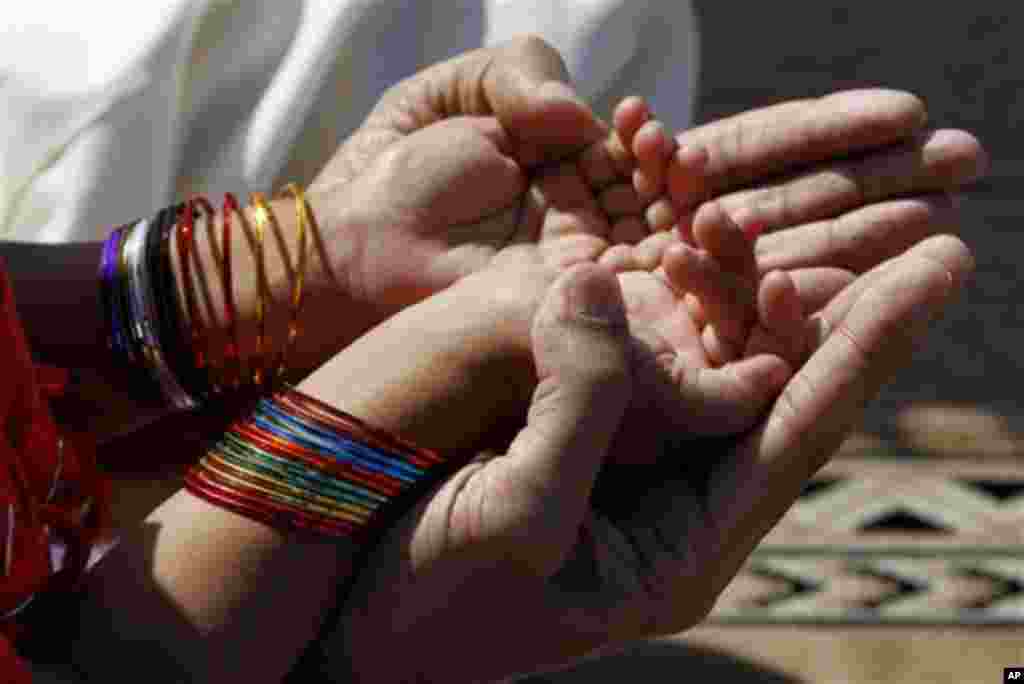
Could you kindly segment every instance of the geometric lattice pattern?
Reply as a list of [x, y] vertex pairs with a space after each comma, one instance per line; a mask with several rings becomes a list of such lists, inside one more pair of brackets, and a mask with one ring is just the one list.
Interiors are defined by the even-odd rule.
[[814, 479], [794, 506], [751, 557], [746, 566], [722, 596], [708, 620], [713, 623], [930, 624], [1024, 624], [1024, 467], [1014, 462], [991, 463], [947, 460], [905, 461], [858, 459], [835, 460]]

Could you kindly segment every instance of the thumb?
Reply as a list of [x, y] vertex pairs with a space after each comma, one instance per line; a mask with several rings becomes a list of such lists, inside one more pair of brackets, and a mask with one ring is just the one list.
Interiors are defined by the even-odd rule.
[[518, 144], [517, 161], [525, 166], [549, 163], [579, 151], [607, 134], [607, 127], [575, 92], [569, 82], [569, 76], [561, 57], [553, 47], [536, 37], [525, 37], [508, 42], [493, 49], [490, 63], [481, 86], [491, 110]]
[[527, 423], [513, 441], [506, 456], [491, 462], [493, 481], [505, 482], [503, 510], [513, 519], [505, 519], [503, 528], [529, 541], [531, 562], [543, 575], [558, 569], [575, 540], [597, 475], [624, 414], [631, 395], [631, 370], [628, 331], [621, 291], [614, 275], [602, 267], [589, 263], [576, 266], [560, 276], [550, 288], [533, 322], [532, 343], [539, 381], [530, 406]]

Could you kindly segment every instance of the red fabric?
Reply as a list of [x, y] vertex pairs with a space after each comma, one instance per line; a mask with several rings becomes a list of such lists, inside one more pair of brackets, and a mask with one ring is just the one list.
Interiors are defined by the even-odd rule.
[[[0, 261], [0, 441], [0, 617], [0, 633], [0, 676], [4, 682], [29, 682], [30, 676], [9, 642], [19, 635], [16, 612], [38, 592], [71, 588], [84, 570], [90, 548], [106, 521], [108, 487], [96, 467], [94, 452], [81, 441], [59, 433], [45, 400], [62, 391], [68, 375], [61, 370], [34, 366], [18, 316], [6, 271]], [[66, 551], [62, 568], [52, 568], [50, 546], [60, 542]]]

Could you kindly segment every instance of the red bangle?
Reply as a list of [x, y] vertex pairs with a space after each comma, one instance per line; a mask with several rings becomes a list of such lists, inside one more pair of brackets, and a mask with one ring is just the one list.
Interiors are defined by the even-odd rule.
[[303, 529], [333, 536], [349, 535], [357, 530], [356, 526], [303, 513], [277, 505], [263, 498], [246, 495], [217, 480], [216, 476], [206, 469], [193, 468], [185, 476], [185, 488], [193, 494], [213, 504], [279, 529]]
[[191, 199], [184, 204], [182, 220], [176, 224], [176, 234], [179, 262], [181, 272], [186, 303], [186, 310], [189, 318], [188, 327], [188, 336], [196, 367], [201, 372], [205, 369], [206, 365], [205, 355], [200, 345], [200, 323], [195, 291], [191, 275], [192, 252], [194, 248], [194, 212]]
[[241, 383], [242, 372], [237, 330], [237, 316], [233, 288], [231, 253], [231, 228], [232, 214], [240, 212], [237, 200], [232, 193], [224, 193], [223, 214], [221, 264], [222, 289], [225, 300], [225, 315], [229, 339], [225, 351], [225, 362], [232, 372], [231, 384], [233, 388], [237, 389]]
[[[215, 221], [216, 211], [210, 202], [203, 195], [197, 195], [190, 200], [189, 207], [194, 203], [198, 203], [207, 218], [207, 233], [209, 243], [218, 264], [218, 268], [222, 268], [216, 243], [212, 235], [212, 226]], [[214, 392], [219, 393], [224, 386], [223, 370], [215, 367], [211, 358], [208, 353], [208, 349], [204, 349], [203, 354], [208, 367], [210, 384]], [[199, 338], [198, 342], [205, 345], [209, 345], [209, 337], [204, 335]], [[194, 222], [195, 216], [193, 208], [193, 227], [192, 250], [195, 251], [194, 234]]]

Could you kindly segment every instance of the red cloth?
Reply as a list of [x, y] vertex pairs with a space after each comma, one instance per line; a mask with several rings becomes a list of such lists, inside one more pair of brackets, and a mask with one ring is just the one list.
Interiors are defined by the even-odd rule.
[[[94, 453], [81, 441], [59, 433], [45, 400], [61, 391], [67, 376], [58, 369], [40, 368], [33, 363], [15, 306], [12, 290], [5, 269], [0, 261], [0, 443], [0, 622], [0, 682], [29, 682], [29, 672], [10, 645], [20, 634], [16, 615], [37, 593], [68, 589], [76, 583], [85, 567], [91, 546], [105, 521], [108, 488], [95, 465]], [[58, 568], [51, 559], [51, 546], [63, 547], [63, 561]]]

